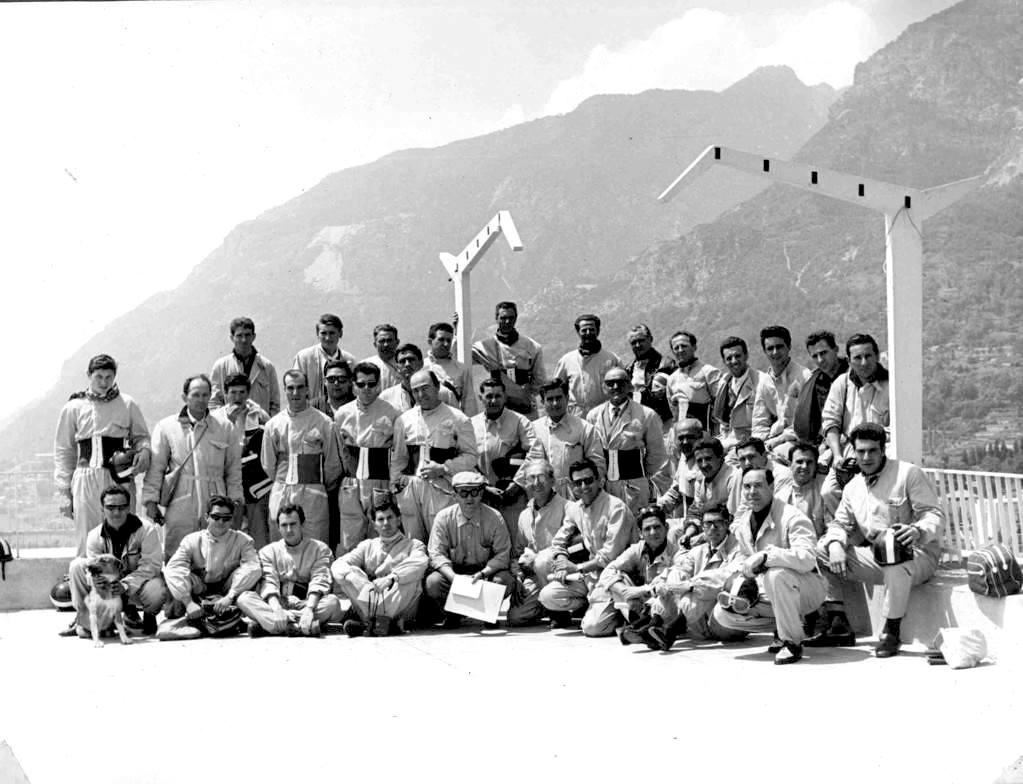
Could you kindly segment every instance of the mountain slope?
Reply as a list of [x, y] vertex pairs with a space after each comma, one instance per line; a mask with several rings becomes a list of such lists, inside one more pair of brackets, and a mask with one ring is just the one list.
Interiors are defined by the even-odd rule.
[[321, 311], [340, 313], [346, 323], [345, 347], [361, 357], [369, 353], [371, 325], [387, 320], [398, 325], [403, 338], [422, 342], [429, 322], [450, 317], [454, 298], [436, 252], [457, 252], [498, 209], [511, 210], [527, 250], [514, 255], [498, 244], [473, 276], [476, 324], [481, 328], [491, 320], [493, 303], [501, 299], [529, 300], [555, 278], [584, 282], [611, 273], [657, 238], [675, 235], [730, 208], [762, 189], [762, 184], [737, 176], [690, 194], [674, 210], [665, 210], [654, 200], [658, 192], [710, 138], [773, 155], [793, 154], [825, 121], [836, 92], [827, 86], [805, 87], [788, 68], [764, 68], [722, 92], [653, 91], [636, 96], [595, 96], [567, 115], [545, 118], [432, 150], [404, 150], [369, 164], [333, 174], [305, 193], [235, 228], [176, 290], [156, 295], [87, 341], [68, 361], [57, 386], [0, 432], [0, 455], [9, 456], [48, 449], [56, 412], [71, 391], [82, 386], [87, 357], [104, 350], [122, 362], [121, 387], [139, 400], [150, 423], [175, 409], [183, 376], [210, 368], [213, 358], [228, 351], [227, 324], [233, 315], [250, 314], [257, 322], [257, 346], [284, 369], [297, 349], [313, 342], [313, 324]]

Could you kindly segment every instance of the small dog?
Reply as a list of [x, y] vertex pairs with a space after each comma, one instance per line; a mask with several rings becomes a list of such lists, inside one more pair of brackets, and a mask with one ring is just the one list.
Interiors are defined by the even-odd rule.
[[111, 554], [101, 554], [90, 559], [87, 568], [90, 576], [91, 590], [86, 598], [91, 634], [95, 647], [103, 647], [100, 637], [101, 632], [115, 626], [122, 645], [133, 644], [126, 631], [121, 595], [113, 592], [111, 585], [120, 580], [123, 575], [123, 566], [120, 560]]

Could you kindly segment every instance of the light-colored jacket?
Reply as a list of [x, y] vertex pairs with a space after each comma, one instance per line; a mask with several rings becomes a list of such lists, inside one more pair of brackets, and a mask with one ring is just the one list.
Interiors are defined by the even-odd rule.
[[[248, 376], [251, 385], [249, 399], [259, 405], [271, 416], [280, 411], [280, 384], [274, 364], [261, 354], [257, 353]], [[225, 384], [227, 377], [244, 372], [242, 364], [233, 352], [216, 360], [211, 371], [212, 391], [210, 408], [219, 408], [225, 404]]]
[[243, 591], [253, 588], [260, 579], [261, 570], [258, 556], [248, 535], [232, 529], [215, 540], [206, 529], [185, 535], [163, 570], [166, 583], [173, 598], [186, 604], [191, 598], [191, 575], [195, 572], [206, 584], [217, 583], [231, 577], [227, 592], [235, 598]]
[[816, 550], [817, 539], [810, 520], [796, 508], [775, 497], [772, 501], [770, 513], [753, 539], [751, 526], [752, 510], [745, 511], [730, 527], [739, 545], [727, 567], [733, 572], [741, 569], [743, 561], [753, 554], [766, 551], [768, 555], [765, 565], [769, 568], [787, 568], [800, 573], [807, 573], [817, 569]]
[[163, 418], [154, 429], [152, 445], [152, 460], [144, 478], [142, 498], [143, 503], [158, 502], [161, 488], [165, 475], [183, 465], [172, 503], [179, 499], [197, 493], [197, 508], [204, 511], [209, 496], [219, 494], [234, 499], [243, 499], [241, 476], [240, 447], [233, 428], [209, 414], [193, 426], [186, 410], [182, 409], [182, 413]]
[[[125, 524], [140, 523], [139, 527], [130, 534], [121, 558], [126, 575], [121, 580], [126, 584], [128, 596], [136, 594], [148, 580], [155, 578], [160, 574], [163, 563], [163, 547], [157, 526], [130, 514]], [[86, 542], [86, 558], [105, 554], [113, 554], [113, 548], [110, 540], [104, 534], [104, 525], [99, 525], [89, 531]]]

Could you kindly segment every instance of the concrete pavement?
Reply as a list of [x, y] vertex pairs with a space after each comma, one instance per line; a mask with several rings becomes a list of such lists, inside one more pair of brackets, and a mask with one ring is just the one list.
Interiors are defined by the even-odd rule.
[[884, 662], [870, 657], [871, 644], [845, 649], [808, 649], [805, 661], [789, 667], [776, 667], [765, 650], [770, 635], [732, 646], [679, 642], [667, 655], [620, 645], [617, 639], [587, 640], [577, 632], [550, 632], [544, 627], [485, 637], [470, 625], [457, 632], [424, 632], [393, 638], [237, 639], [168, 643], [145, 640], [123, 647], [114, 638], [99, 650], [89, 641], [56, 637], [71, 615], [46, 610], [0, 614], [0, 741], [6, 739], [32, 784], [83, 782], [138, 784], [339, 780], [478, 782], [672, 781], [710, 776], [717, 782], [991, 782], [1023, 752], [1021, 651], [971, 671], [928, 666], [920, 650]]

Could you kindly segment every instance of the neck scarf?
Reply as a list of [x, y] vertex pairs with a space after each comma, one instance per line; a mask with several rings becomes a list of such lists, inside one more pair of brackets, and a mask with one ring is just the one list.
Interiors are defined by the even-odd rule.
[[400, 529], [391, 537], [386, 537], [380, 536], [378, 537], [383, 545], [389, 547], [399, 541], [403, 536], [403, 534]]
[[519, 333], [513, 326], [506, 335], [502, 335], [499, 331], [495, 332], [495, 336], [498, 341], [505, 345], [512, 345], [519, 340]]
[[593, 341], [592, 346], [587, 346], [582, 343], [579, 346], [579, 353], [583, 356], [588, 356], [596, 354], [600, 352], [602, 348], [601, 340], [597, 339]]
[[82, 399], [87, 399], [96, 402], [108, 402], [117, 398], [120, 394], [117, 384], [115, 382], [106, 393], [100, 394], [94, 393], [91, 389], [87, 389], [76, 392], [69, 397], [69, 400]]

